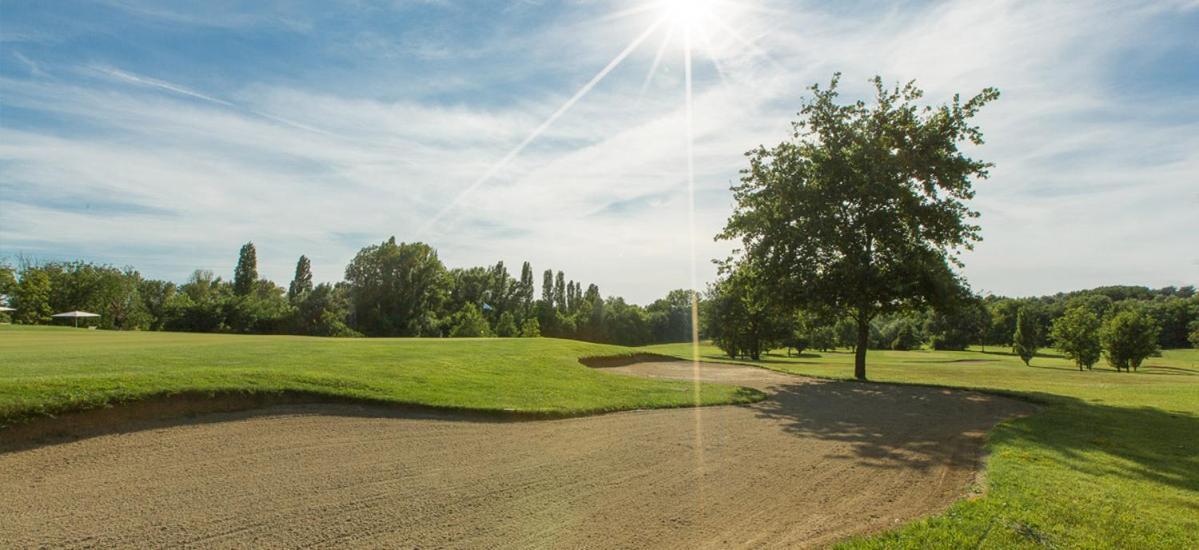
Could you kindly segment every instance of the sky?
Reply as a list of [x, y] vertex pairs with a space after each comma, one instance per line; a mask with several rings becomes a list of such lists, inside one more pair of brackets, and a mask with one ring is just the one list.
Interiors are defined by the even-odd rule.
[[[285, 286], [301, 253], [311, 257], [316, 281], [337, 281], [358, 249], [388, 239], [429, 242], [450, 268], [530, 261], [537, 274], [548, 267], [640, 304], [691, 284], [693, 243], [700, 286], [717, 275], [711, 260], [729, 256], [736, 243], [714, 240], [734, 206], [731, 191], [750, 148], [786, 141], [808, 87], [840, 72], [846, 101], [867, 97], [874, 74], [891, 83], [916, 80], [931, 105], [997, 86], [1003, 95], [977, 118], [987, 140], [971, 154], [995, 164], [989, 179], [975, 183], [984, 241], [963, 255], [965, 275], [976, 291], [1018, 297], [1113, 284], [1178, 285], [1199, 283], [1199, 12], [1199, 0], [810, 2], [706, 0], [703, 15], [643, 0], [172, 1], [122, 0], [36, 2], [0, 0], [0, 257], [48, 261], [78, 259], [137, 268], [146, 276], [182, 282], [195, 268], [230, 277], [241, 243], [255, 242], [261, 274]], [[694, 224], [687, 174], [686, 29], [691, 31]]]

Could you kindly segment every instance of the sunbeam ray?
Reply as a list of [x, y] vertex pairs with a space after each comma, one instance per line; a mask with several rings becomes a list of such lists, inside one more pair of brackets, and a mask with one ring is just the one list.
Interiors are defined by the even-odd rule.
[[490, 168], [486, 173], [460, 192], [435, 215], [420, 228], [418, 235], [423, 237], [434, 225], [450, 211], [466, 196], [493, 177], [516, 157], [530, 144], [589, 92], [662, 25], [666, 19], [658, 19], [628, 45], [610, 62], [521, 142]]
[[650, 68], [643, 83], [638, 96], [638, 101], [643, 97], [654, 77], [659, 67], [665, 51], [670, 41], [673, 37], [675, 29], [675, 25], [669, 25], [663, 39], [658, 48]]

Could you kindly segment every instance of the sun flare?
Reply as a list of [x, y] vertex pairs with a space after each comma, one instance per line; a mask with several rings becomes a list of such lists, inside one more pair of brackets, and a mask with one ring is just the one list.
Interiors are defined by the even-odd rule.
[[664, 18], [668, 23], [681, 30], [688, 31], [700, 30], [712, 17], [716, 16], [716, 9], [718, 2], [714, 0], [664, 0], [661, 4], [661, 8]]

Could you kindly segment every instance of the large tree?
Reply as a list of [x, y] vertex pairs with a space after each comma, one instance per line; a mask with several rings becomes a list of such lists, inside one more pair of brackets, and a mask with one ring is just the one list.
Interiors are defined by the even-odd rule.
[[813, 97], [804, 102], [791, 139], [771, 148], [760, 147], [748, 153], [749, 165], [733, 190], [737, 206], [720, 238], [741, 240], [747, 257], [763, 272], [763, 278], [782, 303], [806, 309], [831, 310], [852, 319], [856, 325], [855, 377], [866, 379], [866, 356], [871, 320], [878, 314], [942, 304], [955, 294], [961, 282], [951, 267], [960, 264], [957, 253], [979, 239], [979, 227], [971, 222], [979, 215], [966, 205], [974, 195], [972, 181], [986, 176], [990, 164], [971, 158], [958, 147], [964, 143], [982, 145], [982, 132], [970, 122], [982, 106], [998, 97], [998, 91], [989, 87], [963, 104], [956, 95], [951, 102], [934, 108], [916, 105], [924, 93], [912, 83], [888, 89], [876, 76], [874, 102], [839, 103], [838, 74], [827, 88], [811, 86]]
[[235, 269], [233, 286], [235, 294], [242, 296], [248, 295], [254, 290], [256, 282], [258, 278], [256, 252], [255, 246], [251, 241], [241, 247], [237, 264]]
[[434, 249], [423, 243], [397, 243], [393, 237], [384, 243], [363, 248], [347, 267], [345, 276], [353, 312], [353, 328], [370, 336], [438, 336], [439, 316], [449, 291], [449, 275]]

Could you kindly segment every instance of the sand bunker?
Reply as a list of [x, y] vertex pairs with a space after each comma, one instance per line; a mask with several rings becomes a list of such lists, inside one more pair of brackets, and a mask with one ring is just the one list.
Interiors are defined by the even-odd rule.
[[[59, 546], [161, 546], [548, 547], [793, 547], [825, 544], [848, 535], [877, 530], [942, 510], [967, 490], [975, 475], [983, 434], [999, 420], [1033, 410], [1027, 403], [977, 393], [926, 388], [818, 381], [746, 367], [702, 365], [701, 379], [764, 388], [772, 398], [756, 405], [630, 412], [575, 419], [516, 422], [411, 413], [348, 405], [287, 405], [247, 412], [205, 415], [185, 424], [129, 426], [134, 431], [0, 454], [0, 547]], [[690, 379], [690, 362], [652, 362], [604, 369], [611, 373]]]

